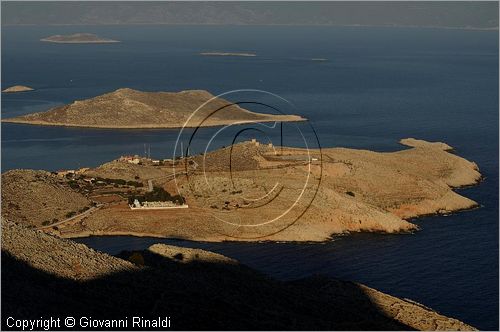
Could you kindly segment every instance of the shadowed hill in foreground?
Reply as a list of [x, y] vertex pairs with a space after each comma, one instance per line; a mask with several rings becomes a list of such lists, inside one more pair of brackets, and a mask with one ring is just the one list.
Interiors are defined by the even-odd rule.
[[[445, 317], [423, 306], [387, 295], [359, 284], [318, 277], [289, 282], [282, 282], [266, 277], [226, 257], [200, 250], [158, 245], [140, 253], [121, 253], [125, 257], [130, 257], [139, 265], [92, 250], [82, 244], [60, 239], [7, 222], [2, 222], [2, 317], [14, 316], [34, 319], [43, 316], [63, 317], [68, 315], [78, 318], [84, 316], [96, 319], [122, 319], [126, 316], [141, 316], [149, 320], [167, 316], [171, 318], [171, 329], [179, 330], [233, 329], [237, 330], [260, 329], [383, 330], [419, 329], [430, 330], [470, 330], [474, 328], [457, 320]], [[7, 328], [5, 319], [1, 328]]]
[[[217, 98], [205, 90], [192, 90], [177, 92], [146, 92], [124, 88], [92, 98], [53, 108], [45, 112], [40, 112], [2, 120], [4, 122], [22, 123], [40, 125], [67, 126], [105, 128], [179, 128], [185, 125], [191, 127], [224, 125], [239, 122], [249, 122], [300, 121], [305, 119], [295, 115], [275, 115], [251, 112], [220, 98]], [[207, 102], [206, 106], [200, 107]]]

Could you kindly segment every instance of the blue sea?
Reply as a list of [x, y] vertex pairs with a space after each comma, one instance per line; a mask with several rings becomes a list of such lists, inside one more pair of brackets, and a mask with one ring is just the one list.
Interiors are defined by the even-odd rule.
[[[2, 28], [2, 88], [18, 84], [32, 86], [36, 91], [14, 94], [2, 94], [2, 118], [38, 111], [126, 87], [149, 91], [178, 91], [190, 89], [204, 89], [216, 94], [239, 89], [251, 89], [271, 92], [293, 103], [293, 108], [286, 104], [283, 109], [306, 117], [315, 130], [323, 147], [339, 146], [391, 152], [403, 148], [397, 143], [401, 138], [412, 137], [434, 141], [443, 141], [454, 147], [457, 154], [477, 163], [485, 179], [481, 184], [458, 192], [482, 204], [481, 208], [448, 216], [428, 217], [414, 220], [423, 229], [412, 235], [359, 234], [341, 237], [321, 244], [271, 243], [201, 243], [173, 240], [162, 241], [179, 245], [204, 248], [225, 254], [277, 278], [292, 279], [321, 274], [360, 282], [396, 296], [409, 298], [482, 329], [498, 330], [499, 293], [498, 284], [498, 200], [499, 102], [498, 31], [408, 28], [262, 26], [26, 26]], [[14, 168], [57, 169], [95, 166], [125, 154], [143, 154], [146, 145], [154, 157], [169, 158], [173, 153], [178, 130], [110, 130], [46, 127], [12, 124], [1, 124], [1, 172]], [[156, 239], [125, 237], [79, 239], [94, 248], [114, 254], [125, 249], [139, 249], [160, 241]], [[89, 32], [122, 41], [116, 44], [54, 44], [38, 42], [40, 38], [55, 34], [68, 34], [76, 32]], [[256, 52], [256, 57], [202, 57], [199, 52]], [[301, 146], [301, 140], [287, 128], [284, 144]], [[200, 130], [200, 138], [210, 137], [217, 128]], [[256, 93], [248, 98], [262, 98], [271, 103], [278, 100]], [[227, 100], [241, 101], [241, 95], [229, 94]], [[229, 136], [222, 135], [212, 148], [223, 143]]]

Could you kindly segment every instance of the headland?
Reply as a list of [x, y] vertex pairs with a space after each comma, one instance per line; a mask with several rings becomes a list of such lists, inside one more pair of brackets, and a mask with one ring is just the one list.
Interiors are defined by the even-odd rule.
[[[173, 160], [169, 159], [157, 160], [136, 156], [126, 156], [97, 167], [51, 173], [40, 171], [22, 170], [8, 171], [2, 175], [2, 213], [5, 218], [45, 230], [58, 236], [67, 238], [97, 235], [128, 235], [186, 239], [198, 241], [326, 241], [335, 235], [356, 232], [409, 233], [419, 230], [418, 226], [411, 222], [412, 218], [432, 214], [445, 214], [477, 207], [478, 203], [457, 193], [453, 189], [478, 183], [481, 178], [477, 165], [449, 152], [449, 145], [411, 140], [401, 140], [415, 147], [395, 152], [386, 153], [340, 148], [328, 148], [320, 150], [308, 150], [286, 147], [280, 148], [248, 141], [200, 155]], [[136, 199], [143, 201], [170, 201], [176, 204], [186, 204], [190, 208], [158, 210], [152, 209], [132, 210], [129, 205]], [[95, 206], [99, 206], [86, 214], [85, 211]]]

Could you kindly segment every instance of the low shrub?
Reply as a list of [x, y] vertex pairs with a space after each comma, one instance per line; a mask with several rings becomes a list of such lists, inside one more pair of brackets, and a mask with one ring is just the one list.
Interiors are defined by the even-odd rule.
[[143, 187], [143, 183], [142, 182], [134, 181], [127, 181], [126, 184], [130, 186], [139, 187]]
[[67, 217], [65, 218], [70, 218], [76, 215], [76, 212], [75, 211], [72, 211], [68, 212], [65, 216]]
[[71, 181], [68, 181], [68, 186], [69, 184], [70, 188], [75, 189], [79, 189], [80, 187], [77, 181], [73, 180], [69, 180]]

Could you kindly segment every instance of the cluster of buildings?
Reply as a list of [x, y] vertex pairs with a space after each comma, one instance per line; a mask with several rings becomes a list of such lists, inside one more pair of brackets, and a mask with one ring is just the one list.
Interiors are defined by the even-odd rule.
[[130, 156], [132, 155], [129, 155], [125, 156], [121, 156], [119, 159], [119, 161], [126, 162], [134, 164], [139, 164], [141, 160], [141, 159], [138, 155]]
[[118, 160], [122, 162], [127, 162], [132, 164], [149, 163], [153, 164], [154, 165], [159, 165], [161, 164], [161, 160], [154, 159], [143, 157], [138, 156], [140, 155], [124, 155], [126, 156], [121, 156]]
[[90, 169], [87, 167], [83, 168], [82, 168], [75, 170], [59, 170], [56, 172], [58, 177], [64, 177], [68, 175], [77, 175], [82, 174]]
[[151, 201], [153, 202], [146, 201], [142, 203], [137, 199], [135, 199], [133, 204], [129, 205], [132, 210], [139, 209], [161, 209], [182, 208], [188, 208], [187, 204], [178, 205], [173, 202], [169, 201]]
[[[256, 146], [260, 146], [260, 142], [257, 139], [253, 138], [252, 140], [251, 138], [251, 143], [255, 145]], [[271, 143], [269, 143], [267, 144], [268, 148], [273, 148], [273, 144]]]

